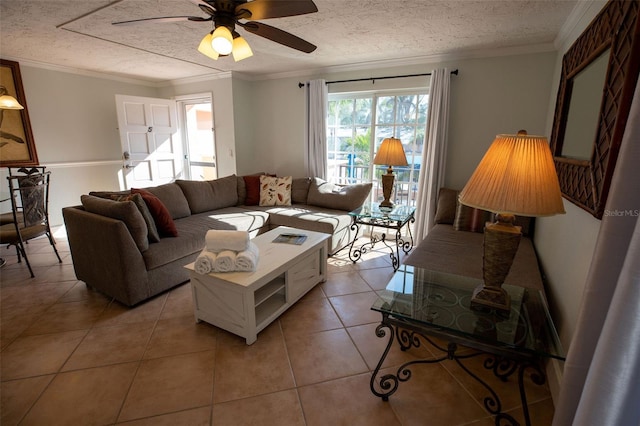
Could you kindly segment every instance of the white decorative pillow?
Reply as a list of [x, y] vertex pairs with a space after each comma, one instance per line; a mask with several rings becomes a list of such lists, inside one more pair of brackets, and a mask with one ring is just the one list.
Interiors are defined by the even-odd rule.
[[283, 177], [274, 177], [262, 175], [260, 178], [260, 195], [259, 206], [275, 206], [279, 205], [286, 206], [291, 206], [291, 192], [292, 178], [291, 176]]

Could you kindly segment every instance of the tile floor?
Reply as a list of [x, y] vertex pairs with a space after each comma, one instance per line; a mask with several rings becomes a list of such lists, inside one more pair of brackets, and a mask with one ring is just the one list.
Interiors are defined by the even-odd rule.
[[[257, 342], [248, 347], [242, 339], [205, 323], [194, 323], [189, 283], [184, 284], [131, 310], [95, 292], [88, 291], [82, 282], [76, 281], [63, 227], [55, 232], [63, 263], [58, 264], [46, 239], [32, 240], [27, 247], [37, 277], [31, 279], [24, 263], [18, 265], [14, 250], [1, 249], [0, 255], [8, 261], [0, 271], [1, 333], [1, 425], [25, 425], [267, 425], [488, 425], [495, 424], [482, 405], [484, 390], [452, 361], [415, 366], [412, 379], [402, 384], [387, 403], [371, 394], [369, 380], [387, 340], [374, 336], [379, 315], [369, 309], [376, 296], [375, 291], [384, 288], [393, 271], [385, 251], [373, 251], [354, 266], [345, 254], [329, 259], [329, 280], [319, 285], [259, 335]], [[482, 359], [474, 358], [466, 362], [470, 369], [486, 378], [498, 392], [507, 411], [521, 421], [522, 415], [516, 382], [501, 383], [481, 366]], [[548, 388], [527, 383], [533, 425], [550, 425], [554, 409]], [[391, 368], [413, 358], [432, 356], [425, 347], [403, 353], [394, 347], [384, 367]]]

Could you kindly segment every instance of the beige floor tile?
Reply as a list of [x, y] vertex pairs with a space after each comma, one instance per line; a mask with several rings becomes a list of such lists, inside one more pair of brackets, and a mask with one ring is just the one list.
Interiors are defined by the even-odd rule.
[[0, 330], [1, 341], [0, 346], [3, 349], [20, 335], [44, 313], [48, 309], [49, 305], [37, 305], [15, 306], [9, 305], [3, 306], [0, 310], [1, 317]]
[[136, 426], [209, 426], [211, 423], [211, 410], [210, 406], [203, 407], [157, 416], [150, 417], [143, 419], [119, 423], [119, 425]]
[[159, 319], [165, 319], [186, 316], [190, 316], [194, 319], [194, 311], [192, 291], [190, 283], [185, 283], [175, 288], [169, 293], [161, 314]]
[[214, 404], [294, 388], [295, 386], [282, 334], [275, 335], [276, 328], [272, 327], [269, 335], [265, 336], [259, 335], [258, 340], [251, 345], [241, 344], [226, 345], [220, 340], [216, 352], [216, 363], [214, 389]]
[[384, 268], [366, 269], [360, 270], [359, 273], [363, 279], [364, 279], [373, 290], [380, 290], [385, 289], [389, 281], [395, 272], [392, 267], [389, 266]]
[[9, 426], [18, 425], [20, 421], [28, 411], [54, 377], [54, 375], [45, 375], [31, 378], [2, 382], [0, 390], [1, 401], [0, 410], [1, 415], [0, 422], [3, 426]]
[[33, 335], [85, 329], [91, 328], [98, 318], [104, 311], [108, 304], [108, 300], [104, 299], [89, 299], [84, 301], [61, 303], [57, 303], [52, 306], [39, 317], [37, 321], [24, 331], [23, 335]]
[[118, 421], [131, 420], [200, 407], [211, 403], [213, 383], [214, 360], [215, 356], [213, 351], [206, 351], [197, 353], [173, 356], [142, 361], [122, 408]]
[[[51, 305], [60, 299], [69, 289], [73, 287], [74, 282], [64, 282], [60, 283], [36, 284], [26, 283], [20, 286], [4, 287], [0, 293], [0, 304], [2, 308], [6, 307], [20, 307], [34, 305]], [[5, 276], [4, 271], [2, 277], [4, 281]]]
[[[529, 408], [529, 413], [531, 424], [534, 426], [544, 426], [552, 424], [554, 412], [554, 406], [553, 401], [550, 397], [536, 402], [531, 402], [528, 404]], [[508, 414], [514, 417], [521, 425], [525, 424], [524, 414], [521, 406], [508, 412]]]
[[[518, 373], [517, 369], [505, 382], [494, 375], [492, 370], [484, 368], [485, 361], [491, 357], [483, 354], [475, 357], [462, 360], [463, 365], [484, 381], [497, 393], [502, 405], [502, 410], [507, 411], [520, 406], [521, 402], [518, 383]], [[480, 404], [489, 394], [488, 390], [469, 375], [464, 372], [455, 362], [448, 362], [443, 364], [444, 367], [457, 377], [460, 382], [465, 386]], [[548, 398], [550, 394], [547, 384], [537, 385], [531, 380], [531, 375], [535, 370], [530, 368], [525, 369], [524, 380], [526, 394], [528, 401], [534, 402]]]
[[218, 329], [203, 322], [196, 323], [195, 318], [191, 316], [160, 320], [158, 321], [150, 340], [144, 355], [145, 359], [209, 350], [215, 350], [216, 346], [216, 337]]
[[375, 322], [379, 322], [381, 318], [381, 314], [370, 309], [378, 296], [372, 291], [368, 292], [340, 296], [330, 297], [329, 300], [338, 314], [343, 324], [347, 327]]
[[316, 333], [287, 336], [286, 342], [297, 386], [301, 386], [361, 373], [368, 371], [368, 367], [355, 347], [348, 334], [344, 329], [338, 329]]
[[133, 309], [114, 301], [108, 306], [96, 322], [95, 326], [98, 327], [131, 324], [139, 322], [154, 321], [158, 319], [166, 302], [167, 294], [164, 293], [149, 300], [137, 306]]
[[[379, 323], [372, 323], [363, 325], [347, 328], [348, 332], [367, 364], [370, 370], [375, 369], [388, 343], [390, 334], [388, 328], [384, 327], [381, 329], [386, 333], [384, 337], [376, 337], [376, 329]], [[395, 337], [390, 349], [384, 361], [383, 367], [398, 366], [404, 363], [417, 359], [433, 359], [432, 353], [422, 345], [418, 348], [412, 348], [406, 351], [402, 351]]]
[[[429, 419], [429, 426], [447, 426], [462, 425], [487, 416], [482, 408], [452, 376], [439, 363], [413, 365], [410, 369], [412, 374], [408, 381], [400, 382], [397, 391], [389, 397], [389, 401], [403, 426], [421, 426], [425, 425], [425, 419]], [[394, 370], [383, 370], [382, 374], [390, 373]], [[380, 375], [376, 379], [376, 383], [379, 383]]]
[[309, 333], [339, 328], [343, 327], [342, 323], [333, 308], [330, 302], [325, 298], [316, 298], [310, 299], [300, 300], [285, 312], [280, 318], [282, 329], [285, 335], [300, 333]]
[[305, 426], [305, 422], [297, 392], [292, 389], [224, 403], [214, 404], [213, 409], [213, 418], [215, 426]]
[[371, 287], [364, 281], [357, 271], [353, 271], [349, 272], [330, 274], [326, 282], [322, 284], [322, 288], [325, 294], [329, 297], [340, 295], [372, 291]]
[[59, 302], [72, 302], [86, 300], [94, 300], [92, 301], [102, 300], [111, 301], [111, 298], [106, 296], [99, 292], [88, 288], [84, 282], [80, 281], [76, 281], [72, 288], [61, 298], [60, 298]]
[[87, 333], [87, 330], [82, 330], [34, 336], [19, 337], [2, 351], [1, 364], [1, 377], [3, 381], [13, 379], [30, 377], [58, 372], [62, 366]]
[[87, 335], [65, 364], [62, 370], [66, 371], [141, 360], [155, 325], [154, 321], [127, 325], [93, 328]]
[[137, 363], [130, 363], [76, 371], [58, 374], [23, 420], [22, 425], [103, 425], [115, 422], [121, 405], [137, 369]]
[[300, 397], [306, 420], [307, 426], [341, 425], [348, 426], [385, 426], [400, 425], [389, 403], [383, 401], [369, 391], [370, 374], [363, 374], [355, 376], [339, 379], [299, 388]]

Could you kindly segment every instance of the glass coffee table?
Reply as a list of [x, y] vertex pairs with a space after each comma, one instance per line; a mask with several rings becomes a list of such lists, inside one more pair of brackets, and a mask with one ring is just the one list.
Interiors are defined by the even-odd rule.
[[[354, 238], [349, 247], [349, 257], [352, 262], [356, 263], [364, 253], [373, 248], [377, 242], [381, 242], [390, 249], [390, 257], [395, 271], [397, 271], [400, 265], [400, 248], [406, 254], [413, 248], [413, 239], [411, 231], [410, 224], [415, 222], [415, 206], [395, 205], [391, 208], [381, 208], [378, 203], [368, 203], [349, 213], [352, 219], [351, 231], [354, 231]], [[378, 227], [388, 229], [395, 231], [395, 244], [391, 245], [386, 241], [386, 233], [382, 232], [380, 236], [375, 235], [372, 231], [369, 241], [357, 247], [355, 243], [358, 238], [360, 226], [367, 226]], [[406, 227], [407, 231], [408, 239], [404, 239], [402, 233], [402, 227]]]
[[[490, 395], [484, 399], [484, 406], [495, 418], [495, 424], [519, 424], [510, 414], [503, 413], [499, 396], [484, 380], [463, 365], [462, 360], [477, 356], [487, 356], [483, 365], [504, 381], [516, 373], [526, 425], [531, 425], [523, 379], [528, 370], [534, 384], [542, 385], [546, 381], [542, 360], [549, 358], [564, 360], [565, 356], [542, 291], [535, 289], [506, 285], [502, 287], [511, 295], [511, 309], [508, 313], [486, 308], [470, 307], [472, 290], [483, 282], [478, 279], [433, 271], [404, 264], [394, 275], [385, 290], [379, 291], [377, 299], [371, 309], [382, 313], [382, 322], [376, 329], [376, 335], [381, 338], [389, 334], [389, 341], [373, 373], [370, 384], [372, 392], [386, 401], [397, 389], [400, 383], [409, 380], [412, 374], [411, 369], [415, 364], [436, 363], [449, 359], [454, 361], [466, 372], [483, 386]], [[432, 358], [408, 361], [394, 371], [377, 377], [395, 339], [403, 351], [426, 344], [442, 353]]]

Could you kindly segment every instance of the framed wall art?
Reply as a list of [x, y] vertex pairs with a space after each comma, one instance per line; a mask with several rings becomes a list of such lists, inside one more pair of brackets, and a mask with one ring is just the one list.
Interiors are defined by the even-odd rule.
[[0, 59], [0, 96], [8, 95], [14, 97], [24, 109], [0, 109], [0, 167], [21, 167], [38, 165], [37, 153], [32, 133], [19, 66], [18, 62]]

